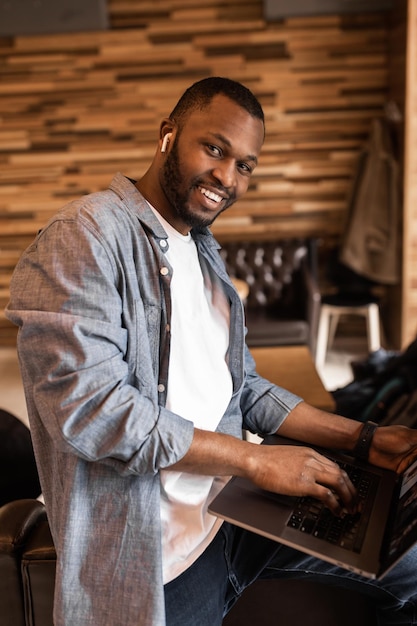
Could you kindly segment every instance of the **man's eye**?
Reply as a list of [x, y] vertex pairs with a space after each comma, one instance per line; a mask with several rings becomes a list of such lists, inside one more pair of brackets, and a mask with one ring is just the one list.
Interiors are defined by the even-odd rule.
[[219, 156], [221, 155], [221, 151], [219, 147], [214, 145], [208, 144], [207, 149], [213, 154], [217, 156]]
[[243, 162], [240, 162], [238, 166], [240, 170], [241, 170], [245, 173], [250, 174], [252, 174], [252, 169], [247, 163]]

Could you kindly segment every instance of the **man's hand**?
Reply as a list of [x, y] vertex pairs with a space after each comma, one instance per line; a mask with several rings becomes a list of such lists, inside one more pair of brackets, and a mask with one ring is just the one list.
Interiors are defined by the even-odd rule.
[[399, 473], [404, 472], [407, 468], [417, 457], [417, 430], [399, 425], [379, 427], [375, 432], [369, 453], [369, 462], [381, 467], [391, 469]]
[[311, 496], [320, 500], [336, 515], [356, 512], [356, 491], [347, 474], [337, 464], [310, 448], [301, 446], [280, 445], [276, 446], [257, 446], [259, 451], [252, 451], [253, 463], [248, 478], [259, 487], [270, 491], [293, 496]]

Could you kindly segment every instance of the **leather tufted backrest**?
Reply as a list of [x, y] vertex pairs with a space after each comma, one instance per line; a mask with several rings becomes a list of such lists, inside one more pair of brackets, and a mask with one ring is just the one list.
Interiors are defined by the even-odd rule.
[[230, 275], [245, 281], [249, 286], [249, 294], [247, 300], [247, 306], [267, 306], [284, 299], [286, 294], [291, 288], [295, 274], [299, 272], [308, 254], [308, 249], [305, 241], [294, 240], [275, 241], [261, 241], [233, 242], [224, 244], [220, 252]]
[[318, 303], [318, 290], [314, 282], [312, 241], [302, 238], [292, 239], [236, 241], [224, 243], [220, 252], [230, 276], [246, 282], [249, 287], [249, 292], [245, 301], [246, 321], [248, 329], [247, 341], [249, 345], [309, 344], [313, 348], [315, 329], [314, 319]]

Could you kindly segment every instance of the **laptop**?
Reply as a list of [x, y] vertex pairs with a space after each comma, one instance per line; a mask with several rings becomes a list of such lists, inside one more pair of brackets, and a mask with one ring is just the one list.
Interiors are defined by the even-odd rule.
[[[316, 448], [320, 452], [340, 465], [347, 471], [357, 489], [360, 502], [360, 513], [342, 518], [336, 517], [316, 499], [309, 497], [304, 498], [280, 495], [260, 489], [244, 478], [233, 477], [209, 505], [209, 512], [234, 524], [369, 578], [382, 578], [417, 541], [417, 459], [400, 477], [394, 472], [361, 462], [345, 454], [335, 453]], [[274, 435], [266, 438], [262, 445], [307, 445]]]

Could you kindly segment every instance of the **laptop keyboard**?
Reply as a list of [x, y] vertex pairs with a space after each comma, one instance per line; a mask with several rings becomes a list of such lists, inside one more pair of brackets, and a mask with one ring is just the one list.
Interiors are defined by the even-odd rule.
[[310, 497], [300, 497], [287, 523], [288, 526], [329, 542], [351, 551], [360, 553], [362, 546], [378, 481], [378, 477], [374, 474], [350, 464], [341, 462], [337, 463], [346, 471], [357, 491], [358, 496], [359, 512], [353, 515], [348, 514], [342, 518], [335, 515], [317, 499]]

